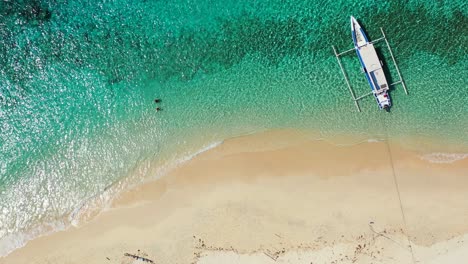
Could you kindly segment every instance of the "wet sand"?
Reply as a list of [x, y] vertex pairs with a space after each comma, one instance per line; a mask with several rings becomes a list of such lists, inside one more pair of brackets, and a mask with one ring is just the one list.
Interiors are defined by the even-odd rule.
[[347, 263], [460, 263], [468, 258], [468, 224], [468, 159], [447, 163], [431, 163], [420, 158], [420, 153], [407, 150], [393, 142], [365, 142], [350, 146], [338, 146], [325, 141], [313, 140], [297, 131], [273, 131], [229, 140], [217, 147], [201, 154], [171, 171], [163, 177], [122, 193], [115, 201], [112, 208], [100, 214], [88, 223], [36, 239], [4, 258], [0, 258], [0, 263], [112, 263], [173, 263]]

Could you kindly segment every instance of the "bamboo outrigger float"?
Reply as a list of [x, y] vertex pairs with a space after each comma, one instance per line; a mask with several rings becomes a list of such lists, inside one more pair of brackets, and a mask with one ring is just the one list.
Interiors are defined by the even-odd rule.
[[[390, 87], [401, 83], [406, 95], [408, 93], [392, 51], [382, 28], [381, 27], [382, 37], [370, 42], [361, 27], [355, 18], [351, 15], [351, 28], [354, 45], [354, 48], [338, 53], [335, 47], [332, 46], [335, 55], [355, 104], [359, 112], [361, 111], [359, 106], [358, 101], [370, 95], [374, 95], [380, 109], [384, 109], [388, 112], [391, 106], [391, 101], [388, 92]], [[339, 57], [352, 51], [356, 52], [360, 62], [362, 69], [371, 88], [371, 92], [358, 97], [356, 97]], [[386, 78], [382, 67], [383, 63], [378, 57], [373, 44], [383, 40], [384, 40], [387, 46], [399, 77], [399, 80], [389, 85]]]

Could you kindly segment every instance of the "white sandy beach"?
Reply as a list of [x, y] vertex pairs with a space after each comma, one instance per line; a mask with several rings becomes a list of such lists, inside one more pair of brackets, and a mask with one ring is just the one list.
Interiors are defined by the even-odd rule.
[[229, 140], [217, 147], [201, 154], [170, 172], [162, 178], [125, 192], [115, 200], [113, 208], [102, 213], [88, 223], [36, 239], [0, 260], [3, 264], [28, 263], [149, 263], [124, 254], [143, 257], [159, 264], [190, 263], [207, 264], [330, 263], [464, 263], [468, 258], [468, 158], [450, 163], [432, 163], [420, 158], [420, 154], [390, 143], [390, 153], [385, 142], [363, 143], [351, 146], [337, 146], [324, 141], [311, 141], [294, 131], [274, 131]]

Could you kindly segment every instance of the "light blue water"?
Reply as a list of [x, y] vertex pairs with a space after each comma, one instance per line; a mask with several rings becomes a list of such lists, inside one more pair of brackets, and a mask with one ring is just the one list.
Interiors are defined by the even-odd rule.
[[[388, 135], [418, 149], [419, 139], [435, 139], [452, 151], [464, 153], [468, 148], [468, 50], [467, 7], [463, 0], [432, 3], [421, 1], [269, 1], [84, 1], [0, 1], [0, 255], [46, 230], [45, 225], [66, 227], [72, 219], [75, 211], [92, 198], [106, 200], [105, 188], [160, 160], [173, 160], [204, 146], [238, 135], [277, 128], [293, 128], [317, 131], [324, 137], [350, 133], [374, 139]], [[399, 86], [391, 94], [394, 105], [390, 114], [379, 111], [374, 100], [369, 97], [361, 102], [362, 113], [356, 112], [332, 52], [331, 44], [342, 50], [350, 48], [349, 14], [359, 18], [371, 39], [380, 38], [380, 25], [385, 29], [410, 93], [407, 97]], [[351, 55], [342, 59], [354, 88], [361, 95], [369, 90], [356, 58]], [[156, 112], [153, 99], [162, 97], [161, 112]], [[392, 80], [397, 80], [394, 67], [388, 62]], [[390, 62], [389, 52], [381, 48], [382, 57]], [[143, 170], [141, 177], [154, 176]]]

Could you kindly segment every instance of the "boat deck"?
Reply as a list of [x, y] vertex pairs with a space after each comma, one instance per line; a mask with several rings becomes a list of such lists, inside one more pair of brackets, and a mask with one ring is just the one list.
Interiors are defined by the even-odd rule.
[[368, 73], [382, 68], [381, 65], [380, 61], [377, 55], [373, 44], [368, 44], [359, 48], [359, 52], [361, 57], [361, 59]]
[[386, 78], [385, 77], [384, 72], [382, 68], [378, 69], [369, 73], [369, 74], [373, 80], [373, 83], [376, 84], [377, 92], [383, 92], [389, 89]]
[[372, 43], [367, 43], [369, 44], [359, 47], [359, 54], [363, 65], [368, 74], [372, 81], [371, 88], [376, 92], [383, 92], [388, 90], [388, 85], [380, 60], [377, 55], [376, 51]]

